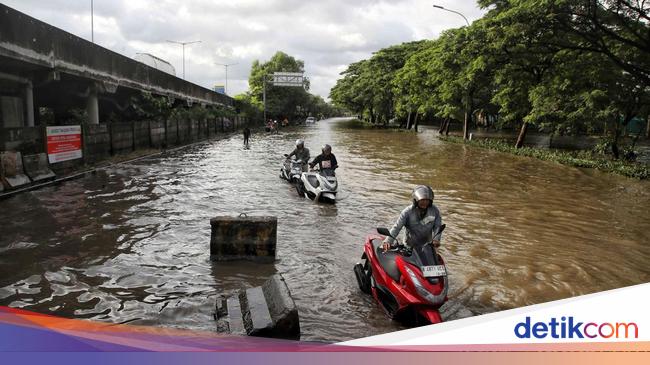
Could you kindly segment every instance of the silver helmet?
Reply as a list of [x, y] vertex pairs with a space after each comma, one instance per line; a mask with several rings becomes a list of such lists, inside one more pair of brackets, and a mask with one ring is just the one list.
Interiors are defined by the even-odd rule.
[[332, 148], [331, 147], [329, 144], [324, 144], [322, 147], [322, 152], [325, 153], [326, 153], [326, 151], [329, 153], [331, 153]]
[[425, 199], [430, 201], [430, 205], [432, 204], [434, 197], [434, 193], [430, 186], [420, 185], [415, 187], [412, 193], [412, 200], [414, 205], [417, 205], [418, 201], [422, 200], [426, 200]]
[[296, 147], [304, 147], [304, 141], [301, 139], [297, 139], [295, 145], [296, 143]]

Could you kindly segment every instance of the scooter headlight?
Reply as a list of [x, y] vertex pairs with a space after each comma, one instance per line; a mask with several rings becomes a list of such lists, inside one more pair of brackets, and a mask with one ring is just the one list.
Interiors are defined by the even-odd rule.
[[406, 264], [405, 269], [414, 285], [418, 294], [423, 298], [431, 303], [435, 305], [439, 304], [439, 300], [431, 293], [425, 288], [417, 276]]

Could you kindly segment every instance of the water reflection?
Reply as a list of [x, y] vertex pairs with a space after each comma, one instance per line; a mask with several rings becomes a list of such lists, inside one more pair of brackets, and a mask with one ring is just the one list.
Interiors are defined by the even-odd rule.
[[[92, 176], [24, 194], [0, 202], [0, 218], [4, 223], [0, 240], [0, 304], [69, 317], [206, 330], [214, 330], [213, 312], [217, 295], [261, 284], [271, 273], [282, 272], [299, 306], [303, 340], [338, 341], [402, 329], [398, 324], [389, 321], [371, 299], [359, 292], [351, 268], [361, 255], [364, 236], [378, 226], [389, 226], [409, 200], [410, 188], [421, 183], [433, 185], [446, 227], [442, 250], [451, 274], [450, 302], [443, 307], [443, 317], [448, 320], [650, 281], [649, 183], [438, 141], [432, 129], [419, 134], [348, 128], [336, 121], [325, 121], [312, 127], [289, 129], [277, 135], [254, 134], [249, 149], [243, 149], [240, 136], [214, 141], [104, 170]], [[278, 216], [278, 261], [273, 265], [214, 263], [209, 262], [210, 217], [241, 213]], [[303, 138], [315, 157], [323, 143], [331, 144], [341, 167], [336, 173], [341, 187], [337, 205], [321, 205], [298, 197], [293, 187], [278, 178], [283, 153], [289, 153], [296, 138]]]

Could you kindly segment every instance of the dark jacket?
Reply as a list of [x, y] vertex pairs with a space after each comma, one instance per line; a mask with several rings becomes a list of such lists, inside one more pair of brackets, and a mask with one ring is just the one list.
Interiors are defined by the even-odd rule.
[[318, 155], [309, 165], [313, 168], [317, 163], [319, 166], [320, 170], [326, 169], [330, 169], [335, 170], [338, 166], [336, 158], [334, 154], [330, 153], [328, 157], [323, 154]]
[[296, 160], [302, 160], [305, 165], [308, 161], [310, 157], [310, 152], [308, 148], [304, 147], [303, 148], [299, 150], [298, 148], [294, 149], [288, 156], [290, 159], [292, 156], [296, 156]]

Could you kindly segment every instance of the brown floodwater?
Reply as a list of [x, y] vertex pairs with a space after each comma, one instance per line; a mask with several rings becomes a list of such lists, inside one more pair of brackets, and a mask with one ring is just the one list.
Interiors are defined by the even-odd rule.
[[[403, 329], [386, 318], [381, 309], [358, 290], [352, 269], [362, 253], [364, 236], [378, 226], [389, 226], [408, 203], [411, 188], [417, 184], [431, 184], [446, 227], [441, 252], [447, 261], [450, 280], [449, 302], [442, 307], [443, 319], [450, 320], [615, 288], [650, 282], [650, 183], [466, 146], [440, 142], [432, 129], [418, 134], [352, 128], [340, 120], [327, 120], [310, 127], [296, 127], [274, 135], [254, 133], [250, 150], [243, 149], [241, 136], [208, 142], [98, 171], [95, 175], [0, 200], [0, 305], [73, 318], [214, 331], [213, 315], [216, 295], [259, 284], [276, 271], [285, 277], [299, 308], [303, 340], [335, 342]], [[242, 213], [278, 216], [277, 262], [272, 265], [211, 263], [209, 259], [210, 217]], [[314, 156], [322, 143], [331, 143], [339, 163], [340, 200], [334, 205], [321, 205], [299, 198], [292, 187], [277, 177], [283, 153], [289, 153], [296, 138], [303, 138]]]

